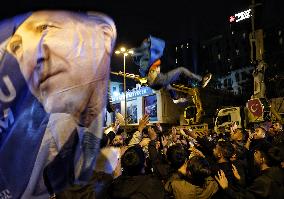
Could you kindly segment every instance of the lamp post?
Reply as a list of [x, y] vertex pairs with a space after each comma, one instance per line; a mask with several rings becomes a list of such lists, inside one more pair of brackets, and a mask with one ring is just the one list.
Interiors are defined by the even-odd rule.
[[129, 49], [124, 48], [126, 47], [121, 47], [120, 50], [116, 50], [115, 53], [115, 54], [120, 55], [118, 54], [123, 55], [123, 66], [124, 80], [124, 84], [123, 82], [124, 86], [124, 123], [125, 121], [124, 128], [124, 132], [126, 135], [127, 123], [127, 101], [126, 97], [127, 99], [126, 92], [126, 58], [128, 55], [129, 54], [133, 54], [133, 50]]

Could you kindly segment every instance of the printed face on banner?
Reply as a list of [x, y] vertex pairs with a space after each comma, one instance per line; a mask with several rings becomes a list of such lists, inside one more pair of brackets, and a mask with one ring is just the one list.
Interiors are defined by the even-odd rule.
[[[46, 189], [44, 185], [43, 172], [47, 165], [51, 165], [52, 174], [59, 169], [61, 175], [54, 175], [54, 179], [50, 179], [54, 190], [60, 190], [68, 186], [71, 178], [80, 178], [80, 182], [88, 181], [88, 174], [93, 172], [96, 157], [93, 152], [89, 153], [89, 149], [96, 150], [100, 144], [96, 140], [102, 137], [102, 128], [107, 98], [107, 89], [109, 77], [110, 61], [116, 38], [116, 29], [113, 20], [105, 14], [96, 12], [88, 13], [79, 13], [68, 11], [50, 10], [23, 14], [0, 22], [0, 163], [0, 199], [2, 195], [11, 198], [32, 198], [37, 197], [48, 198]], [[61, 154], [71, 162], [61, 165]], [[74, 175], [66, 170], [74, 163]], [[70, 145], [77, 151], [67, 152]], [[78, 134], [84, 134], [80, 143]], [[79, 162], [73, 161], [77, 153]]]
[[[39, 100], [43, 105], [46, 111], [51, 113], [60, 112], [75, 114], [81, 114], [90, 102], [92, 96], [96, 91], [96, 96], [105, 96], [106, 81], [108, 77], [110, 57], [111, 39], [107, 37], [103, 27], [94, 20], [90, 20], [85, 16], [65, 11], [40, 11], [34, 13], [20, 25], [8, 43], [7, 50], [16, 58], [19, 63], [21, 71], [31, 91]], [[92, 106], [98, 106], [93, 108], [99, 109], [98, 101]]]

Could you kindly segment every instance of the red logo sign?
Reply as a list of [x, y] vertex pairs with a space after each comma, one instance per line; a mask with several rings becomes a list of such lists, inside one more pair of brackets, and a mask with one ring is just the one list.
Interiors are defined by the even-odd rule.
[[230, 15], [229, 20], [230, 23], [235, 22], [236, 19], [235, 16], [231, 16]]
[[262, 116], [263, 112], [263, 109], [262, 104], [259, 99], [251, 99], [253, 100], [249, 100], [247, 104], [247, 106], [252, 115], [256, 116], [254, 117], [258, 117]]

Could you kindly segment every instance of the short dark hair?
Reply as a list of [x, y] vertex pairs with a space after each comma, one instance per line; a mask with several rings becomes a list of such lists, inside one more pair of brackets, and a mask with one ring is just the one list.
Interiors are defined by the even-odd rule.
[[266, 161], [266, 164], [271, 167], [274, 166], [279, 166], [279, 165], [283, 159], [283, 154], [278, 146], [274, 146], [268, 142], [263, 142], [263, 143], [257, 146], [254, 150], [256, 151], [260, 151], [260, 152]]
[[191, 183], [198, 186], [202, 186], [205, 182], [206, 178], [210, 176], [211, 174], [211, 172], [210, 167], [208, 162], [205, 158], [198, 156], [193, 156], [187, 163], [187, 175], [191, 181]]
[[141, 172], [144, 167], [145, 159], [145, 155], [142, 149], [138, 144], [127, 149], [123, 155], [122, 156], [121, 161], [121, 165], [123, 169], [123, 175], [133, 176], [141, 174]]
[[109, 139], [109, 137], [104, 133], [103, 132], [102, 138], [100, 142], [100, 148], [103, 148], [107, 146]]
[[233, 145], [228, 141], [218, 141], [218, 143], [217, 143], [220, 147], [221, 152], [223, 157], [228, 160], [232, 157], [235, 151]]
[[178, 170], [186, 161], [188, 157], [188, 154], [181, 144], [177, 144], [169, 147], [167, 151], [167, 158], [170, 163], [171, 167], [175, 170]]
[[107, 136], [110, 141], [110, 144], [112, 142], [115, 137], [116, 134], [112, 131], [110, 131], [107, 135]]

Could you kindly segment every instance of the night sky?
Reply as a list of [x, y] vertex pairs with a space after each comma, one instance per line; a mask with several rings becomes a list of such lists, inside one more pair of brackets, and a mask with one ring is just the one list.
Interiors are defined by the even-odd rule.
[[[28, 11], [40, 8], [64, 8], [78, 10], [93, 10], [101, 11], [113, 17], [116, 23], [118, 31], [118, 44], [122, 43], [126, 43], [130, 45], [139, 45], [145, 36], [150, 34], [155, 35], [164, 39], [169, 42], [174, 42], [191, 38], [203, 39], [208, 38], [217, 34], [228, 26], [228, 17], [233, 14], [248, 8], [252, 0], [217, 0], [213, 1], [207, 0], [162, 0], [146, 0], [142, 1], [136, 0], [128, 1], [130, 0], [16, 0], [6, 0], [7, 5], [0, 8], [0, 17], [12, 16], [21, 12]], [[262, 10], [264, 16], [272, 21], [283, 20], [282, 10], [284, 5], [283, 0], [256, 0], [254, 1], [263, 3], [266, 10]]]
[[[229, 27], [228, 20], [229, 16], [241, 11], [248, 9], [251, 0], [194, 0], [146, 0], [142, 1], [136, 0], [64, 0], [19, 0], [21, 1], [9, 0], [7, 6], [1, 6], [0, 15], [1, 19], [23, 12], [41, 8], [64, 8], [76, 10], [91, 10], [104, 12], [112, 17], [116, 24], [118, 32], [117, 47], [123, 45], [130, 48], [139, 46], [144, 38], [150, 34], [161, 38], [165, 40], [166, 44], [172, 44], [179, 43], [190, 40], [201, 41], [220, 34]], [[256, 0], [257, 4], [259, 2], [263, 3], [263, 8], [259, 14], [262, 21], [266, 24], [284, 24], [284, 18], [282, 12], [284, 5], [283, 0]], [[115, 72], [123, 69], [122, 65], [123, 61], [122, 57], [113, 57], [112, 68]], [[138, 73], [138, 69], [131, 60], [127, 60], [127, 65], [130, 66], [128, 71]]]

